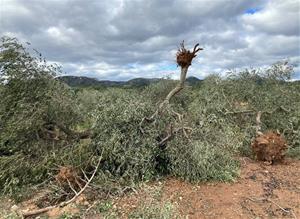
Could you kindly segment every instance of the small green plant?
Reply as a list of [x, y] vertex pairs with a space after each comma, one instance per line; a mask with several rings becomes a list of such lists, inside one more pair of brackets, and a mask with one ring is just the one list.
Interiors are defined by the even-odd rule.
[[105, 202], [102, 202], [97, 205], [97, 209], [99, 213], [104, 213], [109, 211], [112, 207], [112, 203], [109, 201]]
[[[71, 219], [75, 218], [74, 215], [68, 213], [64, 213], [58, 218], [61, 219]], [[79, 218], [79, 217], [78, 216], [78, 218]]]
[[148, 203], [144, 205], [140, 206], [133, 212], [128, 216], [128, 218], [135, 219], [171, 219], [180, 218], [180, 216], [177, 209], [175, 205], [170, 202], [167, 202], [162, 204], [160, 203]]

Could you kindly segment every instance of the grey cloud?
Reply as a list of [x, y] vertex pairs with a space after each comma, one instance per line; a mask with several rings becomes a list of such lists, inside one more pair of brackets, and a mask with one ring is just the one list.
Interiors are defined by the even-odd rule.
[[[300, 11], [296, 0], [276, 1], [250, 0], [219, 0], [215, 1], [197, 0], [150, 0], [104, 0], [100, 1], [92, 0], [87, 1], [79, 0], [50, 1], [28, 0], [2, 0], [0, 19], [0, 35], [7, 34], [32, 43], [33, 47], [41, 51], [48, 60], [60, 63], [69, 74], [84, 75], [106, 79], [116, 79], [123, 80], [135, 77], [159, 77], [168, 75], [175, 76], [173, 67], [168, 70], [169, 66], [175, 66], [176, 47], [184, 38], [189, 48], [194, 43], [198, 42], [206, 49], [199, 54], [189, 74], [201, 77], [213, 72], [223, 72], [230, 68], [255, 67], [268, 65], [279, 60], [288, 58], [295, 64], [299, 63], [299, 26], [296, 14]], [[256, 13], [246, 15], [245, 11], [250, 8], [261, 9]]]
[[277, 0], [273, 0], [268, 3], [265, 8], [258, 12], [252, 15], [244, 15], [243, 19], [245, 23], [246, 28], [254, 31], [258, 30], [265, 33], [283, 35], [295, 35], [299, 36], [300, 32], [300, 15], [299, 17], [300, 9], [300, 4], [298, 0], [289, 0], [285, 1]]

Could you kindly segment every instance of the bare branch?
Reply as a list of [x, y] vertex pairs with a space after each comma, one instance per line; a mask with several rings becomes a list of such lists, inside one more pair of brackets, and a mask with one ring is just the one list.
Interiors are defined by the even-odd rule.
[[198, 42], [194, 47], [193, 51], [194, 57], [196, 57], [196, 53], [201, 50], [203, 50], [203, 48], [196, 48], [200, 45], [199, 44]]
[[251, 114], [256, 113], [252, 110], [243, 110], [241, 111], [231, 111], [225, 112], [225, 115], [232, 114], [245, 114], [243, 113], [247, 114]]
[[77, 194], [77, 192], [73, 187], [70, 182], [68, 178], [66, 179], [70, 188], [75, 194], [76, 196]]

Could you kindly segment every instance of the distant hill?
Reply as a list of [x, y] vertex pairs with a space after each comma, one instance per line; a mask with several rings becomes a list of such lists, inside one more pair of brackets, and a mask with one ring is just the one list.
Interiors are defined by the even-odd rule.
[[104, 80], [100, 81], [96, 79], [82, 76], [61, 76], [57, 78], [59, 79], [59, 80], [67, 84], [72, 87], [77, 87], [96, 86], [100, 85], [107, 86], [112, 86], [121, 85], [125, 83], [123, 82], [118, 81], [114, 81]]
[[[103, 80], [99, 80], [92, 78], [81, 76], [59, 76], [61, 77], [56, 78], [72, 87], [83, 87], [96, 86], [113, 87], [117, 86], [136, 87], [141, 87], [149, 85], [153, 83], [157, 83], [162, 79], [156, 78], [136, 78], [126, 81], [117, 81]], [[201, 81], [201, 80], [195, 77], [188, 77], [186, 81], [188, 85], [192, 86], [196, 84]]]
[[135, 78], [130, 80], [129, 80], [126, 82], [125, 83], [126, 85], [135, 86], [146, 86], [152, 83], [155, 83], [161, 80], [162, 79], [156, 78], [150, 78], [152, 79], [144, 78]]
[[197, 84], [201, 81], [203, 81], [197, 78], [198, 77], [191, 76], [187, 78], [186, 81], [187, 84], [192, 86]]

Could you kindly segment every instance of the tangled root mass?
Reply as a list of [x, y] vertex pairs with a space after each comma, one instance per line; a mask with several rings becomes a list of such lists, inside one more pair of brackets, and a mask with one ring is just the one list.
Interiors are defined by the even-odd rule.
[[77, 170], [73, 167], [69, 166], [61, 166], [58, 173], [55, 177], [56, 180], [59, 185], [64, 188], [68, 188], [70, 186], [75, 189], [80, 188], [83, 186], [84, 186], [85, 182], [81, 179], [80, 175]]
[[285, 152], [287, 148], [287, 146], [286, 142], [282, 136], [278, 133], [271, 131], [269, 131], [255, 138], [251, 145], [252, 150], [255, 155], [257, 159], [257, 160], [270, 162], [272, 163], [275, 161], [282, 161], [284, 158]]

